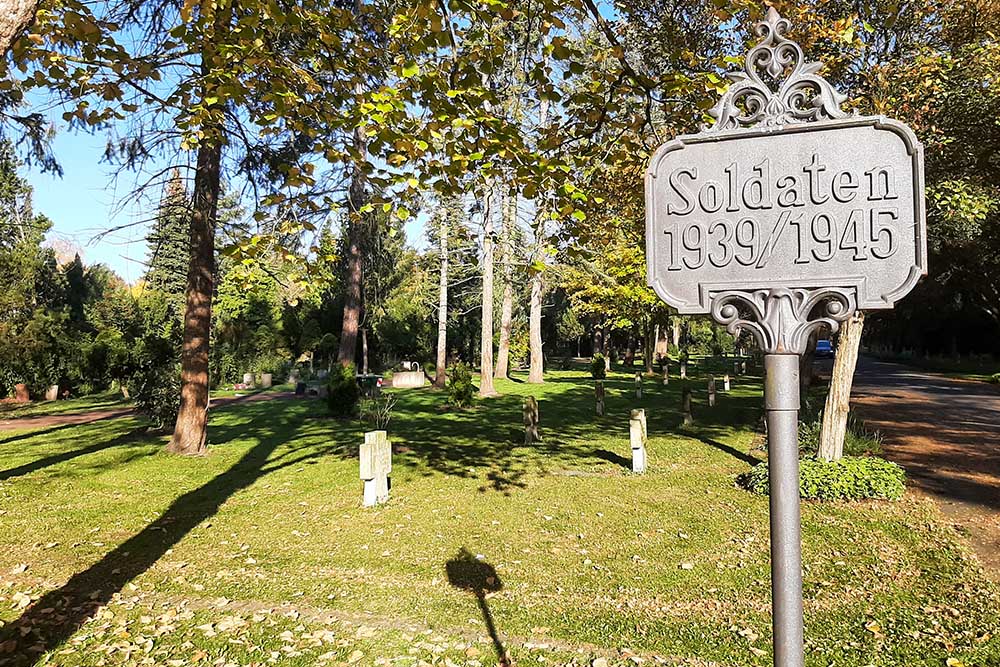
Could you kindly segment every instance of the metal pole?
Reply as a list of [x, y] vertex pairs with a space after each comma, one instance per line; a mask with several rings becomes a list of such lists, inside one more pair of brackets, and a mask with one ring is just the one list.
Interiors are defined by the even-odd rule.
[[766, 354], [765, 359], [765, 405], [768, 435], [768, 458], [770, 489], [770, 528], [774, 667], [804, 667], [802, 582], [798, 453], [799, 363], [798, 354]]

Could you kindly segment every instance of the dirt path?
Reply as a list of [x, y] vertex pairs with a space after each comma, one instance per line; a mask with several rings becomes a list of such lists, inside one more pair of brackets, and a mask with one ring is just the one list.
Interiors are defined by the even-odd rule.
[[[31, 416], [4, 420], [0, 420], [0, 432], [43, 429], [92, 423], [104, 420], [117, 418], [130, 415], [134, 412], [132, 407], [122, 407], [73, 413]], [[294, 394], [290, 392], [260, 392], [246, 395], [217, 398], [211, 399], [211, 408], [219, 407], [241, 401], [266, 401], [280, 399], [294, 398]]]
[[937, 500], [945, 515], [969, 536], [984, 565], [995, 579], [1000, 579], [1000, 390], [983, 383], [952, 379], [899, 365], [863, 359], [859, 362], [852, 399], [858, 413], [868, 425], [884, 434], [884, 454], [907, 469], [910, 487]]

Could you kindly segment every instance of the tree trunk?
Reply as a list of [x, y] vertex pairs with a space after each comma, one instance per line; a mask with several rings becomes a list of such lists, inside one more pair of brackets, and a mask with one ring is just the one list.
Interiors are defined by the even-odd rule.
[[10, 47], [33, 21], [40, 2], [32, 0], [0, 0], [0, 53], [6, 54]]
[[864, 313], [859, 311], [854, 317], [843, 324], [836, 353], [832, 376], [824, 410], [818, 450], [819, 457], [828, 461], [834, 461], [843, 457], [843, 447], [846, 433], [852, 387], [864, 324]]
[[[338, 359], [338, 363], [345, 366], [356, 361], [358, 332], [361, 318], [363, 286], [362, 209], [367, 200], [364, 170], [360, 163], [361, 157], [367, 154], [367, 141], [364, 128], [360, 125], [354, 129], [353, 140], [356, 157], [352, 162], [352, 171], [348, 197], [348, 257], [344, 307]], [[361, 0], [355, 0], [355, 14], [361, 14]], [[363, 85], [359, 83], [355, 87], [355, 92], [360, 96], [363, 92]]]
[[631, 369], [634, 365], [636, 342], [636, 338], [634, 332], [630, 330], [627, 336], [626, 348], [623, 363], [625, 367]]
[[492, 205], [495, 194], [492, 190], [492, 186], [488, 186], [484, 211], [483, 279], [482, 290], [482, 314], [481, 331], [480, 372], [481, 376], [479, 393], [480, 397], [493, 397], [498, 395], [493, 385], [493, 342], [494, 270], [493, 219]]
[[217, 134], [203, 144], [198, 151], [194, 190], [194, 204], [190, 222], [191, 251], [187, 281], [184, 335], [181, 360], [182, 372], [181, 401], [172, 439], [167, 448], [171, 452], [194, 455], [203, 453], [206, 445], [209, 392], [209, 345], [211, 329], [211, 311], [214, 281], [214, 235], [220, 184], [221, 148]]
[[677, 317], [673, 317], [671, 322], [672, 326], [672, 343], [675, 348], [680, 348], [681, 338], [681, 328], [679, 319]]
[[812, 384], [814, 373], [814, 364], [816, 348], [819, 336], [817, 331], [813, 330], [809, 335], [805, 349], [799, 358], [799, 368], [800, 396], [803, 402], [807, 402], [808, 392]]
[[367, 328], [362, 328], [361, 330], [363, 354], [362, 359], [362, 373], [367, 375], [369, 371], [368, 356], [368, 351]]
[[[181, 360], [181, 393], [179, 410], [172, 438], [167, 447], [167, 451], [188, 455], [202, 454], [206, 448], [209, 395], [209, 364], [212, 301], [214, 288], [215, 256], [214, 238], [221, 184], [222, 127], [207, 122], [202, 128], [202, 135], [198, 149], [192, 208], [189, 225], [190, 253], [186, 292], [186, 303]], [[216, 4], [213, 20], [213, 34], [204, 37], [201, 68], [203, 75], [209, 74], [216, 56], [214, 41], [229, 28], [232, 16], [232, 5], [228, 1]], [[207, 105], [214, 118], [222, 118], [223, 108], [216, 90], [217, 83], [205, 82], [200, 92], [203, 100], [214, 98], [215, 102]]]
[[437, 353], [434, 386], [443, 390], [446, 384], [447, 344], [448, 287], [448, 272], [449, 266], [448, 243], [448, 217], [450, 213], [446, 210], [442, 216], [439, 231], [440, 270], [439, 291]]
[[531, 291], [529, 309], [529, 343], [530, 363], [528, 383], [544, 383], [544, 362], [541, 326], [543, 295], [544, 285], [542, 272], [535, 272], [531, 279]]
[[644, 354], [645, 372], [650, 375], [655, 371], [653, 366], [654, 360], [655, 337], [658, 335], [658, 327], [654, 329], [647, 321], [645, 327], [644, 344], [645, 342]]
[[494, 377], [498, 379], [507, 379], [508, 375], [510, 342], [512, 323], [513, 292], [511, 250], [515, 221], [517, 201], [516, 195], [507, 196], [503, 211], [503, 221], [501, 253], [502, 271], [504, 287], [502, 298], [499, 344]]

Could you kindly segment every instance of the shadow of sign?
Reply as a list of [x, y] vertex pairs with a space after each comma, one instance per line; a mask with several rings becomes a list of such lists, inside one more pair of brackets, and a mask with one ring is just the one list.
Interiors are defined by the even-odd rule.
[[513, 664], [497, 631], [487, 600], [487, 596], [502, 590], [502, 583], [494, 566], [474, 555], [464, 546], [456, 556], [446, 563], [446, 572], [449, 583], [454, 587], [468, 592], [474, 595], [492, 641], [500, 666], [509, 667]]

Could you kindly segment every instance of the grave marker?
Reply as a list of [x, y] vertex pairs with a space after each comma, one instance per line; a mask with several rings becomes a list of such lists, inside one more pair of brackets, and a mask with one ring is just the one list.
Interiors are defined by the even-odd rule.
[[683, 360], [680, 363], [680, 379], [687, 379], [687, 362]]
[[728, 373], [724, 375], [724, 391], [729, 392], [731, 388], [730, 381], [730, 376]]
[[646, 473], [646, 457], [647, 427], [645, 411], [642, 409], [632, 409], [630, 417], [630, 437], [632, 456], [632, 469], [634, 473], [641, 474]]
[[708, 384], [708, 403], [710, 407], [714, 407], [716, 403], [716, 381], [714, 377], [710, 377]]
[[541, 440], [538, 430], [539, 422], [539, 409], [537, 400], [534, 396], [530, 396], [525, 399], [523, 406], [523, 419], [525, 435], [524, 445], [530, 445]]
[[691, 425], [694, 423], [692, 411], [692, 393], [690, 388], [685, 387], [682, 393], [682, 405], [683, 421], [684, 425]]
[[597, 380], [595, 384], [596, 410], [597, 416], [604, 416], [605, 412], [605, 391], [603, 381]]
[[664, 386], [669, 385], [669, 363], [666, 361], [664, 361], [662, 371], [663, 369], [663, 377], [662, 382]]
[[389, 497], [391, 466], [391, 446], [388, 440], [386, 431], [373, 431], [365, 433], [365, 441], [360, 448], [360, 478], [364, 481], [363, 500], [363, 506], [370, 507], [387, 501]]
[[635, 395], [637, 399], [642, 399], [642, 376], [640, 372], [635, 373]]
[[764, 352], [765, 402], [769, 448], [771, 558], [774, 664], [778, 667], [804, 667], [803, 616], [798, 460], [799, 360], [813, 331], [824, 328], [833, 333], [858, 309], [885, 309], [904, 297], [927, 271], [923, 149], [913, 132], [900, 122], [881, 116], [852, 115], [840, 108], [846, 98], [817, 73], [822, 64], [807, 61], [799, 45], [785, 36], [791, 24], [770, 7], [765, 20], [755, 27], [761, 41], [747, 53], [744, 66], [711, 112], [716, 123], [697, 134], [678, 137], [653, 152], [646, 178], [647, 281], [657, 294], [682, 314], [710, 314], [732, 334], [748, 329]]

